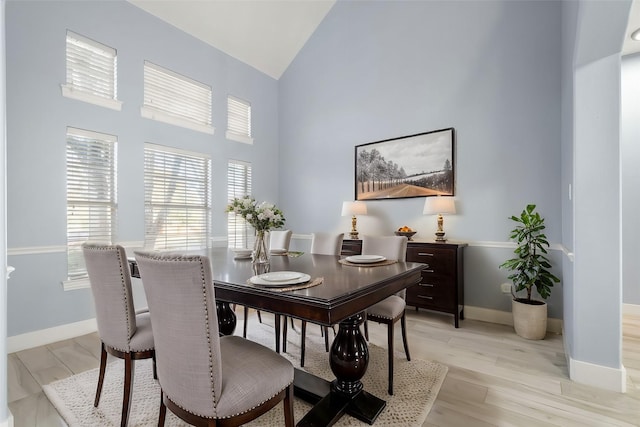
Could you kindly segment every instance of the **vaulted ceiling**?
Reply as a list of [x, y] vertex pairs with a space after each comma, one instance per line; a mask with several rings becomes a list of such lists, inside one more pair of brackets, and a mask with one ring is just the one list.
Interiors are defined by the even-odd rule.
[[335, 3], [335, 0], [149, 0], [128, 0], [134, 5], [249, 65], [278, 80]]
[[[136, 6], [243, 62], [249, 65], [278, 80], [337, 0], [141, 0], [127, 0]], [[630, 34], [640, 27], [640, 0], [634, 0], [623, 47], [623, 55], [640, 52], [640, 41], [630, 40]]]

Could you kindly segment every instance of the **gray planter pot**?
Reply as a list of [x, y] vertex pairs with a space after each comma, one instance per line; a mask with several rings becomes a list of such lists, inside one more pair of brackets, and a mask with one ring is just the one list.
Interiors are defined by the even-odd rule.
[[544, 339], [547, 328], [547, 304], [543, 302], [537, 302], [540, 304], [528, 304], [520, 302], [516, 300], [512, 300], [512, 311], [514, 324], [514, 328], [517, 334], [525, 339], [536, 340]]

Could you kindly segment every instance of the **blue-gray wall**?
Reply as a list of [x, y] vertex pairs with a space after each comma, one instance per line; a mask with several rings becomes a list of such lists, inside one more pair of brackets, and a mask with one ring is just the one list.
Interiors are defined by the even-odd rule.
[[623, 230], [622, 234], [623, 274], [623, 303], [640, 305], [640, 270], [638, 261], [640, 236], [640, 221], [638, 221], [638, 212], [640, 212], [640, 193], [638, 189], [640, 184], [640, 132], [640, 71], [640, 53], [622, 58], [622, 72], [621, 159], [621, 178], [622, 218]]
[[[63, 292], [61, 283], [66, 277], [66, 193], [65, 134], [67, 125], [118, 136], [118, 213], [117, 242], [142, 242], [144, 238], [143, 169], [143, 144], [149, 142], [210, 154], [212, 159], [213, 236], [222, 238], [226, 236], [226, 176], [228, 159], [237, 159], [253, 162], [254, 194], [264, 200], [278, 201], [278, 90], [277, 81], [163, 22], [124, 1], [26, 1], [8, 1], [6, 5], [7, 119], [7, 205], [9, 264], [16, 267], [8, 286], [8, 335], [11, 336], [95, 317], [89, 289]], [[143, 63], [145, 59], [213, 86], [213, 121], [216, 131], [213, 136], [142, 118], [140, 112], [143, 96]], [[60, 85], [66, 81], [65, 40], [67, 29], [117, 49], [118, 57], [118, 96], [124, 103], [121, 112], [62, 97]], [[226, 140], [226, 94], [232, 94], [252, 102], [254, 146]]]
[[[470, 242], [465, 252], [465, 304], [510, 312], [510, 298], [501, 293], [499, 284], [506, 281], [507, 273], [496, 267], [513, 253], [507, 242], [512, 223], [506, 218], [521, 211], [527, 203], [535, 203], [546, 220], [548, 238], [558, 249], [561, 238], [561, 2], [505, 2], [472, 1], [368, 2], [338, 1], [279, 81], [280, 145], [280, 191], [280, 202], [289, 218], [288, 226], [300, 234], [321, 230], [349, 231], [349, 219], [340, 217], [341, 201], [354, 199], [354, 145], [448, 127], [456, 128], [456, 191], [458, 214], [444, 218], [448, 238]], [[432, 239], [436, 226], [435, 217], [422, 215], [424, 198], [367, 202], [370, 215], [358, 219], [360, 233], [388, 234], [405, 223], [418, 231], [416, 238]], [[558, 284], [549, 301], [550, 317], [562, 318], [562, 288]], [[554, 250], [550, 253], [557, 274], [561, 277], [562, 251]]]

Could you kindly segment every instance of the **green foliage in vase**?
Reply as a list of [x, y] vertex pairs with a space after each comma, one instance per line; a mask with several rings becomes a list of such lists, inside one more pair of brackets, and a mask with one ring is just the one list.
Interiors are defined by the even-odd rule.
[[241, 198], [235, 198], [227, 205], [226, 212], [233, 212], [247, 221], [257, 232], [280, 228], [284, 226], [285, 220], [283, 212], [273, 204], [265, 202], [259, 203], [251, 196], [246, 196]]
[[516, 292], [526, 290], [527, 298], [517, 298], [512, 288], [513, 298], [526, 303], [532, 303], [532, 290], [534, 286], [541, 298], [547, 299], [550, 295], [554, 283], [559, 283], [559, 279], [548, 270], [552, 267], [546, 255], [549, 244], [543, 231], [545, 228], [544, 219], [535, 211], [536, 205], [529, 203], [519, 216], [513, 216], [509, 218], [518, 224], [510, 233], [510, 238], [516, 241], [517, 246], [514, 251], [515, 257], [504, 262], [498, 267], [512, 272], [508, 277], [513, 283]]

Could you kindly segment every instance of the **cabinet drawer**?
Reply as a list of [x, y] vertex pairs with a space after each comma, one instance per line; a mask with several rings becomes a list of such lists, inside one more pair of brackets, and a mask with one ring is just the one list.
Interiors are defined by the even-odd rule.
[[455, 304], [455, 291], [454, 287], [435, 281], [428, 283], [422, 283], [411, 287], [407, 289], [407, 304], [419, 307], [437, 307], [447, 309], [451, 309]]
[[438, 248], [424, 247], [411, 247], [407, 249], [407, 261], [412, 262], [418, 262], [427, 264], [422, 273], [426, 273], [438, 276], [447, 276], [452, 277], [455, 273], [455, 266], [456, 252], [452, 250]]

